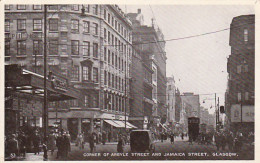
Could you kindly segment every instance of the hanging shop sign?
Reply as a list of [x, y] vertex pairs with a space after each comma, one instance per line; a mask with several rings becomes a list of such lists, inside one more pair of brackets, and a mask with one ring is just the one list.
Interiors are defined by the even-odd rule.
[[63, 91], [67, 91], [68, 89], [68, 84], [66, 79], [63, 79], [57, 76], [53, 75], [52, 78], [51, 82], [52, 80], [52, 85], [54, 89]]

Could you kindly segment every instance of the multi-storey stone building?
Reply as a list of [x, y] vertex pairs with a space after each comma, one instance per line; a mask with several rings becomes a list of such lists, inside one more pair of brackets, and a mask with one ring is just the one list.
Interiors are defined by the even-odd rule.
[[[129, 89], [128, 85], [129, 73], [129, 65], [131, 64], [132, 46], [132, 25], [120, 8], [116, 5], [48, 5], [47, 10], [47, 57], [48, 71], [67, 77], [71, 86], [75, 88], [79, 91], [79, 98], [74, 100], [66, 101], [64, 105], [56, 102], [49, 103], [49, 125], [52, 125], [57, 119], [63, 129], [70, 131], [73, 140], [76, 135], [81, 132], [103, 131], [113, 131], [113, 128], [125, 128], [124, 121], [128, 120], [129, 112]], [[5, 64], [18, 64], [25, 69], [39, 74], [43, 74], [43, 38], [44, 16], [44, 10], [43, 5], [5, 5]], [[127, 124], [128, 128], [132, 128]]]
[[[147, 82], [144, 87], [146, 92], [147, 96], [144, 100], [144, 105], [145, 103], [144, 109], [147, 113], [149, 122], [154, 124], [161, 120], [162, 124], [166, 122], [167, 107], [166, 104], [166, 89], [167, 85], [166, 74], [166, 61], [165, 44], [164, 37], [160, 29], [155, 29], [154, 25], [150, 26], [143, 25], [143, 17], [139, 8], [137, 13], [129, 13], [128, 15], [133, 23], [133, 39], [134, 43], [133, 46], [141, 51], [140, 55], [141, 53], [143, 63], [147, 68], [146, 72], [150, 75], [150, 71], [152, 70], [152, 82]], [[152, 98], [148, 96], [152, 93]]]
[[228, 76], [228, 81], [227, 88], [225, 96], [225, 105], [227, 118], [226, 119], [226, 127], [234, 131], [238, 131], [247, 133], [250, 131], [254, 131], [254, 116], [255, 78], [255, 15], [241, 15], [243, 16], [234, 17], [230, 26], [230, 40], [229, 44], [231, 47], [231, 54], [228, 58], [227, 66]]

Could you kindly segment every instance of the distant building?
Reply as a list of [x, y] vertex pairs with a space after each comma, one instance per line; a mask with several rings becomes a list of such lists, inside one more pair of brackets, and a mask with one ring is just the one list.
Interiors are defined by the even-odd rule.
[[191, 105], [185, 101], [182, 100], [182, 105], [181, 105], [182, 107], [180, 113], [180, 120], [179, 124], [183, 127], [182, 128], [183, 133], [184, 131], [187, 132], [188, 130], [188, 118], [192, 116], [189, 116], [191, 112], [192, 108], [192, 105]]
[[179, 90], [177, 87], [175, 95], [175, 120], [176, 122], [180, 122], [180, 114], [182, 106], [181, 95]]
[[226, 127], [234, 131], [240, 131], [245, 132], [254, 131], [254, 124], [255, 102], [254, 104], [255, 96], [255, 15], [242, 15], [237, 17], [234, 17], [230, 26], [230, 39], [229, 44], [231, 47], [231, 54], [228, 58], [227, 64], [228, 78], [227, 88], [225, 96], [226, 120]]
[[184, 102], [190, 104], [192, 106], [192, 110], [187, 110], [186, 113], [187, 111], [187, 116], [190, 117], [196, 117], [200, 118], [200, 110], [199, 95], [195, 95], [194, 93], [190, 92], [184, 92], [182, 96], [181, 94], [181, 98], [183, 102], [184, 104]]
[[175, 97], [176, 90], [174, 77], [167, 77], [167, 95], [166, 93], [167, 97], [166, 96], [167, 104], [167, 122], [171, 124], [174, 124], [172, 123], [176, 122], [175, 117], [175, 107], [176, 95]]
[[205, 124], [209, 124], [209, 117], [210, 119], [208, 109], [201, 106], [200, 109], [200, 124], [205, 123]]

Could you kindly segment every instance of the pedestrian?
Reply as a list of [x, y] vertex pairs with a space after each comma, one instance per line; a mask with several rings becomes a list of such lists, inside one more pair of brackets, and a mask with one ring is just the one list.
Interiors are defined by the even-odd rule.
[[161, 136], [161, 142], [163, 142], [164, 138], [164, 133], [162, 131]]
[[174, 133], [171, 133], [170, 138], [171, 144], [174, 144], [174, 135], [175, 137]]
[[121, 134], [120, 136], [119, 134], [117, 148], [117, 152], [122, 153], [123, 153], [124, 141]]
[[226, 134], [223, 132], [222, 131], [220, 141], [223, 152], [225, 150], [226, 142]]
[[102, 134], [102, 142], [104, 146], [106, 142], [106, 133], [105, 130]]
[[111, 142], [111, 131], [109, 131], [108, 134], [108, 142]]
[[40, 145], [41, 139], [39, 134], [37, 130], [36, 129], [33, 139], [34, 153], [36, 154], [34, 155], [39, 154], [40, 150]]
[[229, 151], [233, 151], [234, 139], [233, 133], [230, 131], [229, 133], [228, 131], [226, 142], [227, 140], [227, 143]]
[[66, 134], [66, 132], [63, 132], [62, 137], [61, 135], [60, 144], [61, 142], [60, 146], [61, 152], [60, 150], [60, 155], [61, 157], [66, 159], [68, 157], [69, 147], [69, 139]]
[[98, 142], [101, 143], [102, 143], [102, 134], [99, 130], [98, 135]]
[[[70, 131], [65, 132], [68, 133], [66, 135], [69, 140], [69, 152], [71, 152], [71, 136], [69, 132]], [[83, 142], [83, 148], [84, 146], [84, 140]], [[83, 136], [84, 138], [84, 133]]]
[[184, 140], [184, 133], [182, 131], [181, 136], [182, 140]]
[[96, 134], [92, 133], [89, 135], [89, 142], [90, 148], [90, 152], [93, 153], [95, 148], [95, 142], [94, 135]]
[[49, 136], [48, 139], [48, 150], [52, 151], [51, 152], [51, 155], [53, 155], [56, 145], [56, 137], [53, 131], [52, 131]]
[[219, 149], [221, 144], [221, 140], [220, 133], [218, 132], [216, 132], [214, 137], [215, 139], [215, 144], [217, 148], [218, 151]]
[[84, 143], [83, 145], [84, 141], [84, 138], [82, 133], [80, 133], [79, 135], [78, 133], [77, 139], [77, 143], [79, 147], [80, 150], [84, 148]]
[[26, 155], [26, 149], [27, 139], [24, 133], [24, 132], [21, 131], [18, 137], [19, 146], [20, 156], [21, 154], [24, 158]]
[[187, 135], [189, 136], [189, 144], [194, 144], [192, 143], [193, 139], [192, 141], [193, 138], [191, 134]]
[[61, 151], [62, 149], [61, 148], [62, 144], [61, 146], [62, 142], [62, 136], [60, 131], [56, 139], [56, 144], [58, 151], [57, 150], [57, 155], [56, 159], [59, 159], [57, 158], [61, 157]]
[[243, 144], [243, 134], [238, 132], [236, 137], [235, 146], [236, 152], [240, 152], [242, 148]]
[[[127, 137], [127, 143], [125, 144], [130, 144], [130, 134], [128, 132]], [[153, 135], [153, 136], [155, 140], [154, 132]]]

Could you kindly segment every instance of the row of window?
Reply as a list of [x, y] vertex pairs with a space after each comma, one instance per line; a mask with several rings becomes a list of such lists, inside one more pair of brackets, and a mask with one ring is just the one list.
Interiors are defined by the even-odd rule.
[[[97, 92], [96, 94], [94, 94], [84, 95], [84, 100], [82, 104], [87, 108], [99, 108], [99, 96]], [[77, 107], [81, 106], [79, 104], [79, 100], [77, 99], [73, 100], [66, 101], [68, 102], [70, 107]], [[57, 101], [58, 102], [49, 102], [49, 106], [50, 108], [54, 108], [61, 107], [61, 102]]]
[[237, 73], [239, 73], [239, 74], [243, 72], [248, 72], [249, 71], [248, 66], [247, 64], [243, 64], [241, 65], [237, 65]]
[[131, 37], [130, 39], [131, 34], [125, 29], [125, 27], [118, 22], [105, 8], [104, 10], [104, 20], [106, 20], [108, 24], [112, 25], [113, 28], [126, 39], [126, 40], [131, 41]]
[[243, 96], [243, 100], [242, 98], [242, 94], [243, 93], [239, 92], [237, 94], [237, 101], [240, 102], [242, 101], [240, 100], [244, 101], [248, 101], [253, 97], [250, 97], [250, 93], [249, 92], [245, 92]]
[[[52, 19], [49, 19], [49, 31], [54, 32], [60, 31], [59, 30], [59, 19], [54, 18], [50, 18]], [[43, 23], [42, 19], [33, 19], [33, 31], [42, 31], [42, 27]], [[26, 31], [26, 19], [17, 19], [17, 31]], [[75, 19], [72, 19], [70, 23], [71, 25], [71, 31], [74, 32], [79, 32], [79, 20]], [[83, 33], [90, 33], [90, 22], [88, 21], [83, 21]], [[11, 28], [10, 27], [10, 19], [5, 19], [5, 32], [10, 32]], [[98, 35], [98, 25], [97, 23], [93, 23], [94, 33], [96, 35]]]
[[126, 84], [124, 79], [121, 79], [120, 77], [113, 74], [109, 72], [108, 73], [105, 69], [104, 74], [104, 85], [106, 85], [113, 88], [117, 89], [121, 91], [124, 91], [125, 89], [125, 84]]
[[[50, 57], [52, 55], [54, 56], [59, 55], [59, 42], [58, 40], [50, 40], [49, 43], [49, 49], [48, 49]], [[33, 55], [43, 55], [43, 42], [40, 40], [34, 40], [33, 43]], [[27, 54], [26, 51], [27, 46], [26, 45], [26, 40], [18, 40], [17, 43], [17, 56], [22, 56]], [[79, 55], [80, 46], [79, 44], [79, 40], [72, 40], [71, 43], [71, 55]], [[90, 56], [90, 42], [87, 41], [83, 41], [82, 50], [83, 50], [82, 53], [83, 56]], [[10, 56], [10, 40], [6, 40], [5, 43], [5, 54], [6, 56]], [[98, 58], [98, 45], [97, 43], [93, 43], [93, 57]], [[61, 50], [66, 52], [67, 50], [67, 45], [60, 45], [61, 46]]]
[[114, 94], [106, 93], [105, 94], [105, 109], [109, 110], [110, 111], [124, 112], [125, 110], [125, 98], [122, 97]]
[[109, 31], [105, 28], [104, 29], [104, 33], [103, 31], [104, 36], [104, 40], [109, 42], [107, 43], [115, 48], [115, 49], [124, 53], [128, 53], [127, 52], [131, 53], [131, 49], [129, 49], [131, 48], [127, 49], [127, 45], [124, 44], [122, 40], [121, 42], [120, 39], [115, 36]]
[[[67, 5], [52, 5], [48, 5], [47, 9], [50, 10], [65, 10], [67, 9]], [[28, 5], [17, 5], [17, 10], [24, 10], [28, 9]], [[43, 5], [33, 5], [32, 9], [35, 10], [41, 10], [43, 9]], [[98, 5], [93, 5], [93, 14], [98, 15]], [[71, 10], [75, 11], [79, 11], [79, 5], [69, 5], [71, 6]], [[85, 10], [85, 12], [91, 13], [90, 12], [90, 5], [83, 5]], [[13, 5], [5, 5], [5, 10], [9, 10], [13, 9]], [[60, 8], [58, 7], [60, 6]]]
[[[82, 66], [82, 82], [87, 81], [92, 81], [96, 83], [98, 83], [99, 79], [98, 78], [98, 68], [94, 67], [86, 66]], [[77, 81], [81, 80], [79, 78], [80, 74], [79, 67], [80, 66], [74, 65], [71, 70], [71, 74], [70, 77], [71, 81]]]
[[104, 61], [113, 66], [115, 66], [115, 68], [119, 68], [118, 69], [123, 71], [126, 70], [126, 61], [123, 60], [123, 58], [119, 58], [121, 57], [117, 55], [113, 52], [112, 52], [105, 47], [104, 48]]

